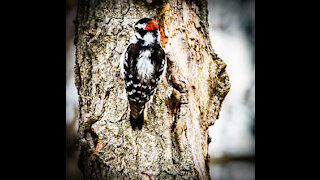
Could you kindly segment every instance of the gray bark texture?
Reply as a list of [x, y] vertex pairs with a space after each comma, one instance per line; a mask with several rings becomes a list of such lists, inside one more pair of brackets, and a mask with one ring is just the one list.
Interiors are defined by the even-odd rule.
[[[83, 0], [79, 2], [77, 16], [75, 21], [76, 29], [76, 36], [75, 40], [76, 50], [75, 76], [78, 95], [80, 116], [78, 133], [79, 165], [85, 179], [209, 179], [208, 161], [209, 163], [208, 145], [211, 139], [208, 134], [208, 129], [218, 118], [221, 105], [230, 88], [229, 78], [225, 70], [226, 65], [214, 52], [209, 37], [207, 2], [203, 0], [176, 0], [172, 1], [132, 0], [123, 1], [119, 0]], [[142, 130], [132, 130], [129, 119], [130, 112], [129, 105], [125, 92], [124, 81], [120, 78], [119, 59], [123, 50], [130, 41], [133, 30], [126, 24], [135, 22], [144, 17], [154, 18], [160, 26], [161, 38], [161, 43], [166, 52], [168, 63], [166, 74], [153, 98], [147, 105], [147, 119], [143, 126]]]

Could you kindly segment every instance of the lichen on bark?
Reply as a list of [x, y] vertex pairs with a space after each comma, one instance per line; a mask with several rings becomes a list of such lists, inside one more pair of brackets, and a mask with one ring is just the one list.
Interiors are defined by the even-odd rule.
[[[125, 1], [108, 0], [104, 1], [80, 1], [76, 21], [76, 61], [75, 70], [76, 86], [78, 90], [80, 118], [78, 131], [79, 165], [86, 179], [139, 179], [143, 178], [160, 179], [209, 179], [208, 168], [206, 162], [209, 158], [208, 153], [208, 144], [210, 140], [208, 133], [208, 127], [213, 124], [218, 117], [222, 102], [230, 88], [228, 76], [225, 70], [226, 65], [214, 52], [209, 38], [207, 16], [207, 4], [205, 0], [197, 1], [185, 0], [169, 1], [137, 1], [131, 0]], [[168, 64], [166, 76], [160, 84], [154, 97], [147, 105], [147, 119], [142, 130], [132, 130], [129, 120], [129, 109], [123, 82], [119, 73], [119, 59], [123, 50], [129, 42], [132, 31], [126, 24], [135, 22], [144, 17], [151, 17], [159, 22], [161, 34], [161, 42], [167, 54]]]

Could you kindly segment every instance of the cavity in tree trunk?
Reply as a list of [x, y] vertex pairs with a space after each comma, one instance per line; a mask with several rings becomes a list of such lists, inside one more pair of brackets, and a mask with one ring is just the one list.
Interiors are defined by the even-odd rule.
[[[76, 36], [75, 40], [76, 50], [75, 76], [78, 92], [80, 117], [78, 134], [79, 166], [86, 179], [209, 179], [208, 160], [209, 162], [208, 147], [211, 139], [208, 134], [208, 127], [213, 124], [218, 117], [222, 102], [230, 89], [229, 77], [225, 71], [226, 65], [214, 52], [209, 38], [207, 2], [203, 0], [146, 1], [130, 0], [126, 1], [116, 0], [83, 0], [79, 2], [76, 21]], [[133, 31], [127, 24], [136, 22], [143, 17], [154, 18], [160, 26], [161, 38], [161, 43], [166, 52], [168, 62], [166, 74], [153, 98], [147, 105], [147, 120], [144, 124], [142, 130], [132, 130], [130, 123], [130, 114], [129, 105], [125, 92], [124, 81], [120, 78], [119, 59], [123, 50], [129, 43]]]

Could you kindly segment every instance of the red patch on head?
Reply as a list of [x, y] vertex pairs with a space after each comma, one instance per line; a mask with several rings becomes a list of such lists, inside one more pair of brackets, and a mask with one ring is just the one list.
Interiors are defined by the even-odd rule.
[[149, 21], [147, 26], [144, 28], [148, 30], [153, 30], [154, 27], [158, 27], [157, 28], [159, 27], [156, 21], [154, 20], [150, 21]]

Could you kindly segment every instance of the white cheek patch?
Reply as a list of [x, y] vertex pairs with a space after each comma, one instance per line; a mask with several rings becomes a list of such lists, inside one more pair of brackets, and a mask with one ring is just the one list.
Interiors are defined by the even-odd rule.
[[149, 50], [145, 50], [147, 51], [142, 51], [139, 56], [137, 66], [138, 73], [142, 80], [143, 79], [145, 82], [147, 79], [151, 79], [153, 77], [151, 77], [154, 71], [154, 67], [151, 63], [150, 56], [151, 58], [151, 51]]
[[142, 39], [141, 35], [137, 32], [135, 32], [135, 37], [138, 39]]
[[135, 36], [134, 35], [131, 41], [132, 44], [136, 44], [138, 41], [137, 37]]
[[152, 34], [151, 32], [147, 32], [144, 36], [143, 38], [144, 42], [144, 44], [142, 45], [147, 46], [154, 43], [156, 39]]

